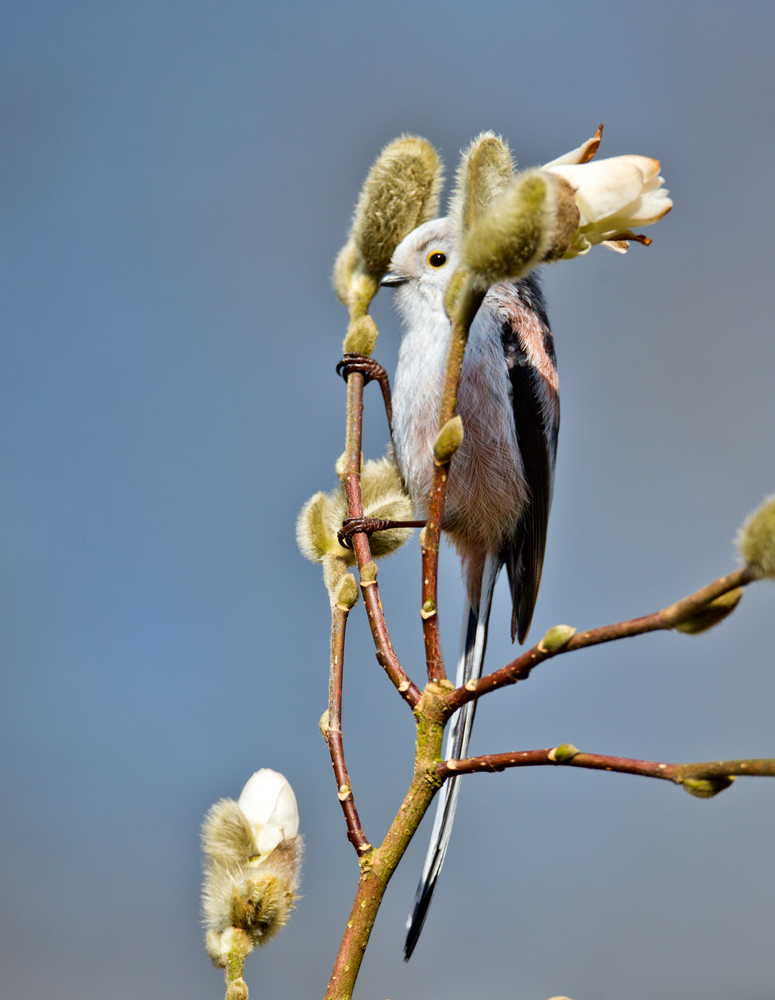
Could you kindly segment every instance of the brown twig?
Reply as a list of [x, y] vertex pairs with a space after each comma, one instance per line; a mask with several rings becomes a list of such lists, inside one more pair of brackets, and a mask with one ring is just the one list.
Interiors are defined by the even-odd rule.
[[[392, 646], [385, 620], [376, 579], [361, 579], [361, 587], [376, 650], [376, 657], [392, 682], [410, 706], [414, 709], [422, 694], [405, 672]], [[360, 480], [362, 445], [362, 428], [364, 375], [354, 372], [349, 375], [347, 382], [347, 420], [346, 453], [344, 483], [348, 502], [349, 517], [362, 517], [363, 513]], [[358, 533], [351, 539], [360, 573], [372, 561], [368, 536], [364, 533]]]
[[[422, 611], [424, 640], [429, 682], [445, 680], [446, 675], [441, 645], [437, 608], [438, 570], [438, 556], [444, 505], [450, 463], [436, 463], [428, 510], [427, 524], [421, 533], [422, 571]], [[467, 286], [461, 292], [459, 299], [463, 306], [453, 320], [444, 379], [438, 426], [440, 430], [454, 415], [460, 377], [470, 326], [486, 292], [473, 290]]]
[[458, 774], [501, 771], [513, 767], [550, 765], [559, 766], [570, 766], [639, 775], [668, 780], [681, 785], [688, 779], [713, 781], [740, 776], [775, 776], [775, 759], [752, 759], [702, 762], [698, 763], [674, 764], [577, 752], [567, 744], [557, 747], [530, 751], [496, 754], [439, 762], [434, 771], [443, 780]]
[[343, 605], [332, 604], [330, 671], [328, 709], [323, 730], [330, 753], [338, 789], [338, 797], [344, 814], [348, 838], [361, 858], [373, 849], [363, 830], [355, 804], [344, 754], [341, 724], [342, 690], [346, 625], [349, 609]]
[[502, 687], [526, 679], [536, 665], [557, 655], [592, 646], [657, 630], [671, 630], [679, 620], [703, 608], [711, 601], [730, 591], [752, 582], [752, 578], [747, 568], [741, 568], [716, 580], [680, 601], [655, 613], [575, 634], [563, 648], [555, 651], [546, 650], [540, 642], [508, 664], [464, 688], [459, 688], [449, 694], [447, 702], [450, 713], [458, 709], [467, 702]]

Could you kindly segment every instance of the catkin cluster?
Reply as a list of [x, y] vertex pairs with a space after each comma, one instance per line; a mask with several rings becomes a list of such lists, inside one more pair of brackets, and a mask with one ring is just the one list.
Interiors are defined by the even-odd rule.
[[[332, 493], [317, 492], [302, 508], [297, 521], [297, 541], [303, 556], [315, 562], [322, 562], [326, 556], [334, 556], [342, 560], [345, 565], [354, 565], [354, 554], [338, 542], [337, 533], [348, 514], [347, 496], [344, 487], [341, 483]], [[411, 520], [413, 516], [411, 499], [403, 488], [397, 466], [390, 457], [367, 461], [361, 472], [361, 489], [363, 510], [366, 517], [400, 521]], [[372, 534], [370, 541], [372, 556], [378, 558], [389, 555], [407, 540], [412, 532], [412, 528], [394, 528]]]

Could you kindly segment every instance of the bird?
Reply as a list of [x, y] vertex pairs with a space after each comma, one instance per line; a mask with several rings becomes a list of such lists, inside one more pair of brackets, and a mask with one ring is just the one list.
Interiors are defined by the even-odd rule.
[[[541, 578], [553, 488], [560, 414], [555, 349], [538, 276], [532, 272], [518, 281], [497, 283], [489, 289], [471, 325], [461, 372], [456, 409], [463, 422], [464, 439], [451, 461], [441, 528], [460, 555], [466, 592], [456, 686], [481, 677], [494, 587], [502, 566], [506, 566], [512, 601], [511, 637], [523, 642], [529, 630]], [[411, 232], [397, 247], [380, 285], [395, 290], [395, 304], [404, 328], [392, 394], [392, 445], [396, 463], [417, 513], [427, 517], [434, 467], [433, 445], [436, 436], [451, 324], [444, 307], [444, 291], [459, 262], [454, 229], [449, 218], [431, 220]], [[403, 958], [408, 962], [421, 933], [448, 845], [459, 794], [459, 775], [447, 781], [440, 791], [431, 840], [407, 929]], [[466, 756], [476, 709], [475, 699], [453, 715], [445, 751], [447, 760]]]

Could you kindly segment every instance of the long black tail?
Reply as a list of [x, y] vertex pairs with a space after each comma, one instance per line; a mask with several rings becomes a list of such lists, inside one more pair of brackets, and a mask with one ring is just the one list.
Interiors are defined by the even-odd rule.
[[[438, 876], [442, 868], [453, 824], [460, 788], [460, 776], [447, 780], [440, 790], [436, 813], [429, 846], [412, 913], [407, 921], [408, 931], [404, 948], [404, 960], [409, 961], [420, 936], [434, 892]], [[503, 562], [500, 556], [487, 554], [483, 571], [480, 597], [477, 609], [467, 602], [464, 610], [461, 648], [456, 681], [458, 688], [470, 680], [481, 678], [487, 639], [487, 632], [494, 587]], [[445, 750], [445, 759], [461, 759], [467, 752], [476, 710], [476, 701], [471, 701], [453, 716]]]

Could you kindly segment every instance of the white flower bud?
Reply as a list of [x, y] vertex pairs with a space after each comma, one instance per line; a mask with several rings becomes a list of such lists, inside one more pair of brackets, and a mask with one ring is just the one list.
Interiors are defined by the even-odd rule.
[[237, 804], [245, 816], [251, 828], [261, 858], [268, 856], [283, 840], [289, 840], [297, 835], [299, 827], [299, 816], [295, 796], [289, 783], [283, 775], [268, 768], [263, 768], [253, 774], [244, 787]]

